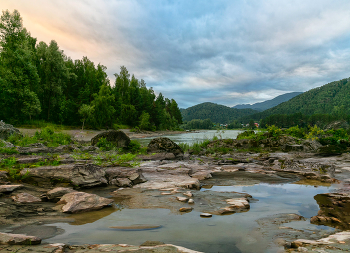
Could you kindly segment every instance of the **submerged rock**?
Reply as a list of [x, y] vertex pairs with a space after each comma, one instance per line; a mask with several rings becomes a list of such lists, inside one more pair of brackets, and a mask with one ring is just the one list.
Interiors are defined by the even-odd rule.
[[1, 233], [0, 234], [0, 244], [5, 245], [3, 244], [16, 245], [36, 245], [41, 243], [41, 239], [37, 237], [33, 236], [29, 236], [21, 234], [20, 234]]
[[94, 194], [92, 194], [81, 192], [70, 192], [72, 193], [65, 194], [60, 200], [57, 204], [64, 204], [63, 208], [62, 206], [62, 211], [65, 213], [73, 213], [86, 212], [96, 210], [98, 210], [104, 207], [111, 205], [114, 201], [111, 199], [104, 198]]
[[94, 147], [96, 145], [101, 138], [106, 138], [107, 141], [112, 143], [117, 147], [128, 147], [130, 143], [130, 138], [122, 131], [110, 130], [101, 133], [97, 135], [91, 139], [91, 143]]

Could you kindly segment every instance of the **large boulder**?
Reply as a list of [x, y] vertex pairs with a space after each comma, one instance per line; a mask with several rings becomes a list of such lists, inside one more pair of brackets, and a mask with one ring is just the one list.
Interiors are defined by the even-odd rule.
[[109, 206], [113, 203], [113, 200], [98, 196], [98, 195], [86, 193], [84, 192], [70, 192], [72, 193], [65, 194], [57, 204], [65, 204], [62, 208], [62, 212], [67, 213], [75, 213], [86, 212], [96, 210], [98, 210], [104, 207]]
[[107, 185], [107, 181], [105, 177], [105, 170], [104, 168], [94, 164], [84, 164], [78, 163], [76, 164], [66, 164], [58, 166], [46, 166], [34, 168], [26, 168], [21, 171], [21, 175], [27, 175], [32, 182], [36, 182], [40, 186], [50, 186], [61, 183], [67, 183], [75, 187], [91, 187], [103, 185]]
[[112, 185], [116, 185], [122, 187], [131, 186], [136, 184], [143, 183], [147, 181], [143, 175], [142, 176], [142, 171], [141, 169], [137, 169], [124, 167], [111, 167], [107, 169], [106, 170], [106, 177], [108, 181], [108, 183]]
[[58, 187], [51, 190], [46, 193], [46, 198], [50, 201], [56, 202], [60, 200], [62, 196], [63, 196], [68, 193], [74, 192], [76, 191], [71, 188], [59, 187]]
[[174, 157], [179, 157], [183, 156], [183, 152], [184, 153], [180, 146], [168, 138], [164, 137], [160, 137], [152, 139], [147, 148], [147, 152], [150, 153], [172, 153], [176, 156]]
[[94, 147], [96, 145], [101, 138], [106, 138], [107, 141], [112, 143], [117, 147], [128, 147], [130, 142], [130, 138], [124, 133], [125, 132], [113, 130], [109, 130], [101, 133], [97, 135], [91, 139], [91, 143]]
[[1, 121], [0, 122], [0, 139], [7, 140], [9, 136], [13, 135], [14, 134], [20, 134], [20, 131], [16, 128], [9, 124], [5, 124], [5, 122]]
[[21, 234], [20, 234], [1, 233], [0, 234], [0, 245], [7, 245], [5, 244], [12, 245], [36, 245], [41, 243], [41, 239], [37, 237], [33, 236], [29, 236]]

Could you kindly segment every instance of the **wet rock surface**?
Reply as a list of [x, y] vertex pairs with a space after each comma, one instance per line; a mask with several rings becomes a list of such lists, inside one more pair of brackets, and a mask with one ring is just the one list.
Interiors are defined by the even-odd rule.
[[34, 245], [39, 244], [41, 243], [41, 239], [37, 237], [33, 236], [28, 236], [21, 234], [14, 234], [4, 233], [0, 233], [0, 244], [17, 245]]

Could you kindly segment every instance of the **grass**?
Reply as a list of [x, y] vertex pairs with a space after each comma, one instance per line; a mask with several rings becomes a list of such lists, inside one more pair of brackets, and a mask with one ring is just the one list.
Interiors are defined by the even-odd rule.
[[31, 144], [38, 143], [42, 143], [46, 146], [51, 147], [56, 147], [60, 145], [67, 145], [72, 143], [72, 139], [71, 139], [70, 135], [63, 133], [54, 131], [57, 130], [52, 127], [46, 127], [41, 130], [35, 132], [34, 136], [25, 135], [21, 135], [15, 134], [10, 136], [7, 141], [8, 141], [17, 146], [27, 146]]

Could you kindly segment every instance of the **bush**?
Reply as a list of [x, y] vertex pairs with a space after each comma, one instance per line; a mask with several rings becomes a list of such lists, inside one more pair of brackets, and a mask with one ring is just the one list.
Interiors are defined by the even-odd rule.
[[105, 137], [103, 137], [99, 139], [96, 145], [102, 150], [105, 151], [111, 150], [111, 149], [115, 148], [115, 145], [112, 143], [108, 141], [107, 140]]
[[305, 138], [306, 132], [305, 134], [305, 129], [301, 128], [297, 127], [299, 126], [293, 126], [295, 127], [291, 127], [285, 130], [285, 134], [298, 138]]

